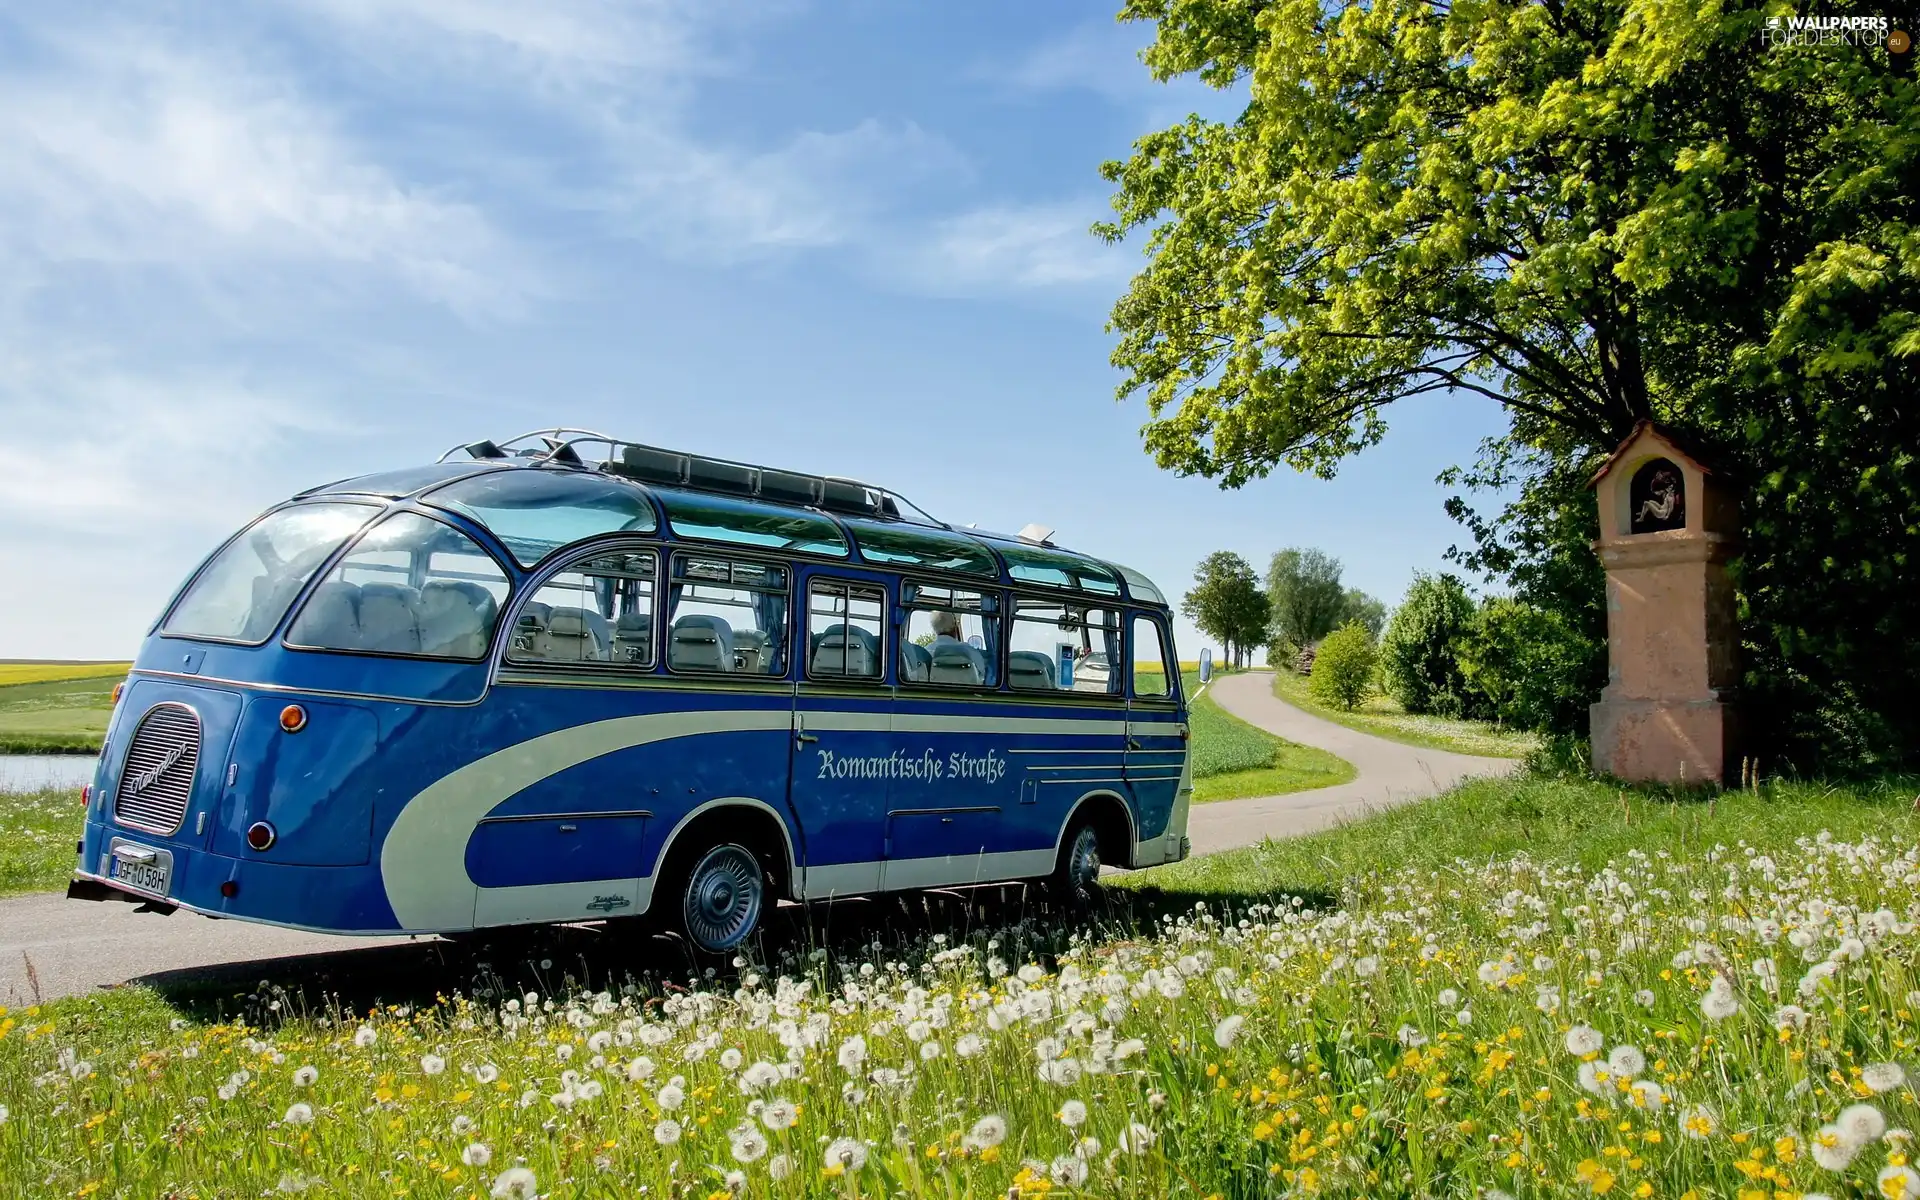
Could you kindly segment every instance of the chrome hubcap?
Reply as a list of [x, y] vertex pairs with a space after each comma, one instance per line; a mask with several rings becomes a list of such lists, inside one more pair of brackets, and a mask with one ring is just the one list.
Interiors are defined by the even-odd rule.
[[743, 846], [727, 845], [709, 850], [693, 868], [688, 881], [683, 905], [685, 926], [692, 941], [702, 949], [718, 952], [734, 948], [750, 934], [758, 922], [763, 900], [762, 875], [757, 858]]

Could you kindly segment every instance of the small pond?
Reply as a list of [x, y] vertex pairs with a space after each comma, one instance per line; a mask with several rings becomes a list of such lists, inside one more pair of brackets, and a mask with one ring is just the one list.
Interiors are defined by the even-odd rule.
[[35, 791], [50, 788], [78, 788], [92, 781], [97, 759], [88, 755], [18, 755], [0, 754], [0, 791]]

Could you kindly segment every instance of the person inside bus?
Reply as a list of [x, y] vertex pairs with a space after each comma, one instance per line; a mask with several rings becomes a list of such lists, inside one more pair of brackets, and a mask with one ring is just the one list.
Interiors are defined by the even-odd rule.
[[959, 614], [951, 611], [935, 610], [930, 617], [934, 638], [930, 645], [929, 682], [965, 686], [984, 686], [989, 680], [987, 658], [983, 651], [962, 640]]
[[931, 625], [935, 636], [930, 646], [935, 647], [950, 644], [964, 644], [961, 634], [960, 618], [956, 612], [937, 610], [931, 614]]

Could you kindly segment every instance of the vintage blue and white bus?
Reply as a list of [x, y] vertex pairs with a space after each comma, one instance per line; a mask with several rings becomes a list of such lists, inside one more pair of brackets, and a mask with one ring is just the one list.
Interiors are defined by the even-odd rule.
[[1101, 869], [1173, 862], [1188, 854], [1188, 727], [1167, 602], [1138, 571], [1056, 547], [1034, 527], [1014, 538], [942, 525], [887, 489], [561, 430], [456, 448], [434, 464], [315, 487], [268, 511], [212, 554], [166, 606], [122, 688], [94, 780], [71, 894], [342, 934], [444, 933], [648, 915], [710, 953], [740, 945], [774, 903], [1025, 879], [1081, 896]]

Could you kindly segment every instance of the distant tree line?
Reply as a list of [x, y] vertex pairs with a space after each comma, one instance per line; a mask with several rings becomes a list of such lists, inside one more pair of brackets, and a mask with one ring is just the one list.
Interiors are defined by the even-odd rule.
[[1456, 575], [1417, 573], [1402, 602], [1390, 612], [1378, 598], [1343, 584], [1341, 562], [1317, 548], [1286, 548], [1272, 555], [1263, 587], [1247, 560], [1230, 550], [1211, 553], [1197, 566], [1194, 586], [1182, 600], [1182, 611], [1203, 633], [1223, 644], [1229, 664], [1246, 666], [1254, 647], [1264, 645], [1270, 665], [1291, 671], [1303, 650], [1315, 650], [1310, 669], [1315, 693], [1326, 702], [1351, 709], [1377, 690], [1393, 697], [1407, 712], [1487, 720], [1555, 736], [1585, 736], [1588, 708], [1605, 684], [1605, 647], [1583, 625], [1560, 612], [1511, 595], [1476, 600]]
[[1364, 592], [1343, 586], [1341, 563], [1319, 549], [1286, 548], [1273, 555], [1263, 584], [1245, 558], [1231, 551], [1215, 551], [1196, 567], [1194, 587], [1183, 598], [1181, 610], [1208, 637], [1220, 642], [1231, 665], [1247, 666], [1256, 647], [1266, 647], [1269, 662], [1277, 664], [1316, 644], [1336, 629], [1351, 622], [1365, 627], [1370, 638], [1379, 636], [1387, 617], [1386, 605]]

